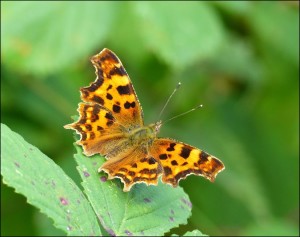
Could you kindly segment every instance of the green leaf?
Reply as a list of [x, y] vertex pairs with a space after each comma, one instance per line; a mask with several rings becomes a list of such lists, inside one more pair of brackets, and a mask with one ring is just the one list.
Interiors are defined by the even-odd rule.
[[69, 235], [101, 235], [99, 225], [91, 207], [82, 192], [70, 178], [50, 159], [35, 147], [28, 143], [19, 135], [11, 130], [5, 125], [1, 123], [1, 173], [3, 177], [3, 182], [11, 187], [15, 188], [16, 192], [24, 195], [29, 203], [35, 206], [52, 219], [56, 227], [65, 231]]
[[1, 12], [2, 16], [1, 21], [1, 34], [2, 38], [1, 45], [3, 49], [1, 55], [4, 63], [11, 66], [15, 66], [20, 70], [35, 73], [47, 73], [62, 69], [72, 64], [82, 58], [86, 58], [90, 56], [91, 50], [103, 43], [107, 36], [111, 27], [115, 14], [115, 3], [108, 2], [36, 2], [4, 2], [1, 6]]
[[191, 213], [191, 203], [188, 197], [180, 187], [176, 188], [161, 183], [157, 186], [147, 186], [144, 184], [137, 184], [133, 186], [130, 192], [123, 192], [120, 180], [116, 179], [111, 181], [106, 179], [106, 175], [104, 172], [98, 173], [97, 170], [106, 159], [98, 155], [88, 158], [82, 154], [82, 150], [79, 146], [75, 146], [77, 150], [75, 158], [79, 166], [78, 169], [83, 180], [83, 187], [97, 215], [105, 229], [109, 234], [118, 236], [131, 235], [161, 236], [172, 228], [176, 227], [180, 224], [185, 224]]
[[204, 2], [134, 2], [135, 9], [137, 14], [140, 19], [140, 29], [144, 39], [150, 48], [161, 58], [175, 68], [182, 68], [198, 60], [202, 60], [215, 54], [223, 39], [223, 33], [220, 20], [217, 17], [211, 6]]
[[[200, 232], [202, 231], [196, 230], [192, 230], [194, 231], [189, 231], [184, 234], [183, 236], [208, 236], [202, 233]], [[179, 236], [175, 234], [172, 234], [174, 235], [170, 235], [173, 236]]]

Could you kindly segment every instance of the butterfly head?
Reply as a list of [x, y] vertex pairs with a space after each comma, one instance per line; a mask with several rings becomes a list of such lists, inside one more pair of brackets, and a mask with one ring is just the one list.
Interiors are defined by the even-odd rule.
[[162, 125], [162, 121], [158, 121], [158, 122], [150, 124], [148, 127], [150, 128], [151, 132], [154, 136], [155, 138], [158, 133], [159, 133], [161, 125]]
[[157, 135], [159, 133], [160, 129], [160, 128], [162, 125], [162, 121], [161, 120], [159, 121], [154, 124], [155, 132]]

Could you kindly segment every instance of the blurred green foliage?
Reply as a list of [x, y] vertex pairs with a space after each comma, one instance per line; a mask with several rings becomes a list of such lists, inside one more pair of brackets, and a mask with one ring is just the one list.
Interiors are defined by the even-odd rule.
[[[76, 108], [79, 101], [79, 88], [87, 85], [95, 79], [94, 69], [88, 59], [106, 47], [115, 52], [123, 63], [132, 80], [145, 114], [145, 123], [153, 122], [170, 93], [180, 80], [183, 85], [163, 115], [164, 119], [187, 110], [200, 103], [204, 105], [202, 109], [168, 123], [163, 127], [160, 135], [174, 138], [205, 150], [221, 159], [226, 167], [213, 184], [200, 177], [191, 176], [179, 183], [188, 194], [193, 204], [192, 215], [187, 226], [174, 229], [170, 233], [182, 234], [195, 228], [208, 235], [299, 235], [299, 20], [299, 2], [250, 2], [218, 1], [214, 2], [1, 2], [1, 117], [3, 122], [54, 160], [79, 185], [80, 179], [75, 167], [73, 141], [72, 134], [62, 127], [71, 121], [71, 115], [77, 114]], [[61, 233], [51, 227], [51, 222], [29, 205], [23, 197], [1, 183], [1, 235], [53, 235]]]

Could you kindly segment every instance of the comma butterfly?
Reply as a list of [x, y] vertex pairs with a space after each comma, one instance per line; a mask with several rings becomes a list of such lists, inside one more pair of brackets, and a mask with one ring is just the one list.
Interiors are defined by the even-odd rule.
[[100, 53], [92, 57], [91, 61], [95, 68], [97, 77], [95, 81], [88, 86], [80, 89], [82, 102], [79, 105], [78, 111], [80, 116], [77, 122], [63, 126], [67, 129], [74, 129], [80, 136], [80, 140], [76, 143], [82, 146], [86, 156], [90, 156], [98, 153], [105, 156], [107, 160], [97, 171], [105, 171], [108, 175], [108, 179], [120, 178], [124, 185], [124, 191], [129, 191], [133, 184], [143, 182], [149, 185], [157, 185], [159, 177], [162, 175], [162, 181], [175, 187], [178, 185], [179, 180], [191, 174], [201, 175], [213, 182], [218, 173], [224, 169], [224, 165], [220, 160], [204, 151], [181, 142], [168, 138], [158, 138], [157, 135], [162, 124], [161, 121], [145, 126], [143, 119], [143, 112], [130, 79], [118, 57], [111, 51], [107, 49], [103, 49]]

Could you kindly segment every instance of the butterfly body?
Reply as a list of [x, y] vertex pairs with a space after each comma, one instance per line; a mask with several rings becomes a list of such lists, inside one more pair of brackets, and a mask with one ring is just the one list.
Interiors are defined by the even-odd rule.
[[132, 142], [132, 145], [145, 146], [151, 146], [151, 145], [156, 137], [157, 132], [158, 132], [156, 128], [156, 124], [150, 124], [149, 126], [145, 126], [138, 128], [135, 129], [129, 132], [128, 137]]
[[97, 79], [90, 86], [81, 88], [81, 98], [84, 102], [79, 104], [78, 111], [80, 115], [79, 120], [71, 124], [66, 125], [65, 128], [69, 129], [73, 129], [80, 134], [80, 140], [76, 142], [83, 147], [84, 154], [88, 156], [96, 154], [100, 154], [106, 157], [107, 161], [99, 168], [99, 172], [104, 171], [108, 174], [109, 180], [118, 177], [124, 184], [124, 191], [129, 191], [135, 183], [143, 182], [147, 184], [157, 185], [159, 177], [162, 176], [162, 181], [175, 187], [180, 180], [191, 174], [200, 175], [212, 181], [220, 171], [224, 169], [223, 163], [218, 159], [199, 149], [184, 143], [179, 142], [169, 138], [158, 138], [157, 135], [162, 124], [161, 121], [145, 126], [143, 120], [143, 112], [135, 92], [133, 86], [125, 69], [116, 55], [108, 49], [104, 49], [98, 54], [92, 57], [91, 60], [96, 70]]

